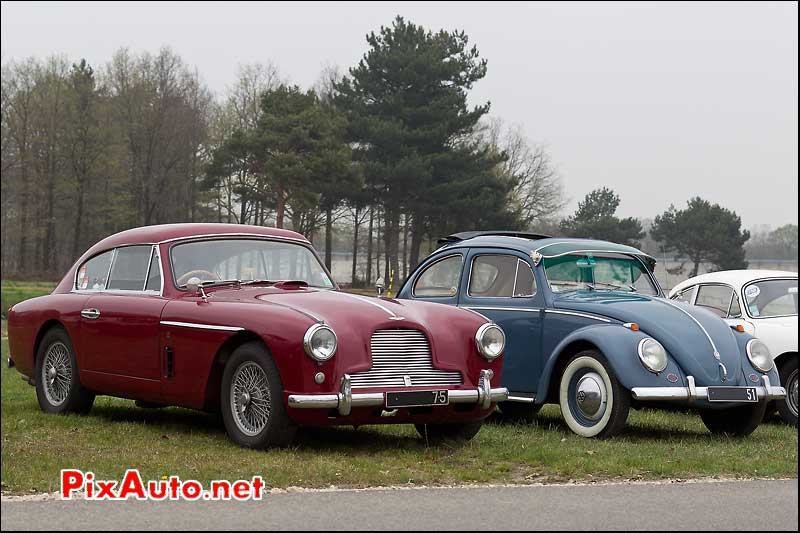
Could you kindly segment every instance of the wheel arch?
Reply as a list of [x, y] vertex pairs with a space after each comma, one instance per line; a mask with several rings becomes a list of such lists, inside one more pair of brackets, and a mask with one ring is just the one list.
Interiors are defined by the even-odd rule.
[[558, 403], [559, 379], [569, 359], [576, 354], [586, 350], [599, 350], [596, 344], [586, 339], [579, 338], [566, 343], [548, 362], [549, 371], [546, 370], [541, 379], [539, 390], [546, 390], [547, 392], [542, 401], [536, 403]]
[[257, 342], [264, 346], [267, 351], [271, 353], [269, 347], [261, 335], [249, 330], [245, 330], [239, 332], [225, 340], [216, 353], [206, 381], [203, 410], [210, 411], [218, 411], [220, 403], [220, 391], [221, 381], [226, 362], [237, 348], [249, 342]]
[[[39, 328], [36, 334], [33, 346], [32, 360], [35, 367], [38, 352], [42, 341], [47, 332], [56, 327], [59, 327], [65, 331], [71, 342], [72, 342], [72, 337], [64, 323], [54, 317], [45, 321]], [[74, 349], [74, 342], [73, 345], [73, 350]]]
[[798, 357], [798, 351], [787, 351], [774, 358], [775, 366], [780, 370], [780, 367], [793, 357], [796, 358]]
[[[558, 393], [559, 379], [568, 359], [575, 354], [588, 349], [597, 350], [604, 356], [621, 386], [628, 390], [637, 386], [652, 386], [661, 385], [658, 376], [646, 370], [641, 363], [637, 355], [638, 342], [649, 336], [640, 331], [633, 331], [618, 324], [589, 325], [576, 330], [562, 340], [554, 349], [543, 370], [537, 390], [548, 391], [542, 402], [547, 403], [557, 401]], [[666, 371], [677, 371], [678, 367], [671, 361]]]

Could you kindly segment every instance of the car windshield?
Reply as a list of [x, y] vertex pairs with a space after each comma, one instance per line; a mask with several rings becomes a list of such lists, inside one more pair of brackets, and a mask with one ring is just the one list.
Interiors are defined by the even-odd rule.
[[758, 281], [747, 285], [744, 289], [745, 304], [750, 315], [754, 317], [763, 318], [781, 316], [790, 316], [798, 314], [798, 279], [774, 279]]
[[243, 282], [252, 281], [274, 282], [285, 281], [302, 281], [313, 287], [333, 288], [334, 284], [316, 256], [308, 247], [298, 244], [262, 239], [245, 239], [239, 238], [196, 241], [178, 244], [173, 247], [170, 254], [175, 283], [180, 287], [185, 287], [189, 280], [196, 277], [202, 282], [239, 281]]
[[553, 292], [561, 292], [574, 291], [579, 289], [633, 292], [637, 292], [650, 295], [658, 295], [659, 293], [642, 262], [634, 257], [622, 254], [609, 254], [576, 253], [561, 256], [542, 259], [548, 281]]

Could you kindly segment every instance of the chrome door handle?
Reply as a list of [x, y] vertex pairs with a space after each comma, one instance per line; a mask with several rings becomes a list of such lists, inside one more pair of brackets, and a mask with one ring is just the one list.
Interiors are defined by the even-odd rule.
[[81, 315], [83, 318], [90, 319], [96, 319], [100, 317], [100, 312], [98, 309], [92, 308], [87, 308], [89, 309], [84, 309], [81, 311]]

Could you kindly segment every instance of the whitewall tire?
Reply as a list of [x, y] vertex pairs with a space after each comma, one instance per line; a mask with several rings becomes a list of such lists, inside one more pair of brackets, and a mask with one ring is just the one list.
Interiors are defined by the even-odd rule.
[[625, 426], [630, 406], [630, 393], [620, 385], [609, 366], [604, 356], [597, 350], [586, 350], [575, 355], [568, 361], [561, 376], [559, 391], [559, 402], [563, 418], [570, 429], [578, 435], [589, 438], [608, 438], [619, 434]]

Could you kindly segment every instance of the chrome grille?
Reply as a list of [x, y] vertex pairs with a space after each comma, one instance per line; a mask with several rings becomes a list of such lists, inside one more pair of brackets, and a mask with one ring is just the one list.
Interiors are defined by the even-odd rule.
[[[430, 345], [425, 335], [417, 330], [405, 329], [377, 330], [371, 339], [372, 369], [352, 374], [351, 381], [353, 388], [365, 388], [376, 387], [380, 388], [418, 386], [437, 386], [458, 385], [462, 383], [461, 373], [457, 371], [447, 371], [434, 368], [432, 364]], [[410, 385], [405, 379], [410, 379]]]

